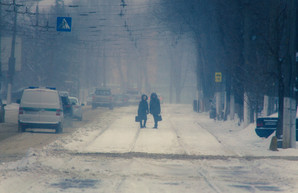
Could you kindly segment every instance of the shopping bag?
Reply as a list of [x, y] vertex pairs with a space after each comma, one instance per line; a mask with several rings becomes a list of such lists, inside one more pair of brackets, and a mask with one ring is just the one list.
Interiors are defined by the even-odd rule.
[[135, 122], [140, 122], [140, 120], [139, 116], [135, 116]]
[[162, 121], [162, 116], [160, 115], [157, 116], [157, 121]]

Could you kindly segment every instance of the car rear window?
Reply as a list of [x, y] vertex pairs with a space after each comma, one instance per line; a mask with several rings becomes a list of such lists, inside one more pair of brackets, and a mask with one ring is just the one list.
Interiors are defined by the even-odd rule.
[[127, 94], [134, 95], [138, 95], [140, 93], [137, 91], [127, 91]]
[[106, 96], [111, 95], [111, 91], [109, 90], [96, 90], [95, 93], [97, 95], [102, 95]]

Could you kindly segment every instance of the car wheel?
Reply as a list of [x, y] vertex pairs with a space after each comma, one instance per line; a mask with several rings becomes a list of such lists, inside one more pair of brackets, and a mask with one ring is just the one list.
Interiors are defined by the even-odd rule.
[[20, 124], [18, 124], [18, 132], [20, 133], [25, 132], [26, 128]]
[[60, 123], [56, 129], [56, 133], [62, 133], [63, 132], [63, 128], [61, 124]]

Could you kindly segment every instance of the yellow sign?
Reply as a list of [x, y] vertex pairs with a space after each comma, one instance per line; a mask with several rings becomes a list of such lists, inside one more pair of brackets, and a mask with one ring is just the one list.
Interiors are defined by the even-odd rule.
[[222, 82], [222, 73], [220, 72], [215, 72], [215, 82]]

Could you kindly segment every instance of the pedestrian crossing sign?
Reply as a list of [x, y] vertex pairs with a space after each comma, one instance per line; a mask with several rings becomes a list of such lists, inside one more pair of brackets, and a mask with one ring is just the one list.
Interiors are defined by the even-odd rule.
[[70, 32], [71, 30], [72, 18], [70, 17], [57, 17], [57, 31], [59, 31]]

